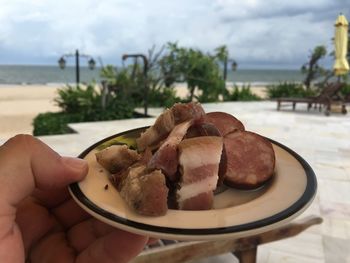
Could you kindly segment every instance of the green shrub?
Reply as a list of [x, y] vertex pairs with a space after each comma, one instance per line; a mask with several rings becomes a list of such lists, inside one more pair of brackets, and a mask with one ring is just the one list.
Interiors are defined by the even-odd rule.
[[227, 101], [254, 101], [261, 100], [261, 98], [255, 94], [252, 93], [249, 84], [247, 85], [244, 84], [240, 89], [237, 85], [234, 85], [234, 87], [233, 91], [227, 91], [227, 92], [224, 96], [224, 100]]
[[304, 97], [313, 96], [315, 95], [315, 91], [310, 89], [308, 90], [305, 89], [302, 84], [296, 83], [283, 82], [276, 85], [271, 85], [267, 87], [267, 93], [269, 98], [290, 97]]
[[79, 114], [69, 114], [61, 112], [49, 112], [45, 113], [42, 113], [36, 116], [33, 123], [34, 128], [33, 133], [33, 135], [38, 136], [46, 135], [61, 134], [72, 133], [73, 131], [68, 127], [67, 123], [80, 122], [79, 117], [80, 118]]
[[350, 92], [350, 83], [345, 83], [345, 84], [342, 88], [340, 92], [342, 96], [349, 96]]
[[163, 88], [155, 89], [149, 91], [148, 98], [148, 102], [149, 106], [156, 107], [161, 107], [170, 108], [174, 103], [182, 101], [180, 100], [182, 99], [176, 96], [176, 92], [174, 88], [170, 88], [164, 87]]
[[104, 105], [102, 102], [102, 93], [91, 85], [90, 85], [85, 88], [68, 86], [59, 90], [58, 95], [55, 101], [62, 110], [61, 112], [53, 113], [43, 113], [38, 115], [34, 120], [33, 124], [34, 128], [33, 133], [36, 136], [68, 133], [72, 132], [67, 125], [69, 123], [84, 122], [108, 120], [125, 119], [134, 117], [134, 105], [127, 100], [123, 100], [119, 98], [114, 94], [109, 94], [106, 99]]
[[101, 101], [101, 96], [99, 92], [95, 88], [93, 85], [88, 85], [85, 89], [80, 86], [73, 86], [67, 85], [67, 86], [58, 90], [58, 97], [54, 99], [57, 105], [61, 108], [63, 112], [70, 113], [85, 112], [97, 107], [100, 107]]
[[62, 134], [71, 133], [72, 131], [68, 126], [69, 123], [89, 122], [96, 121], [112, 120], [132, 118], [134, 117], [134, 108], [130, 106], [123, 102], [114, 102], [106, 109], [96, 108], [92, 109], [87, 112], [71, 113], [63, 112], [59, 112], [51, 113], [51, 112], [39, 114], [39, 115], [35, 117], [33, 124], [34, 128], [33, 135], [37, 136], [58, 134]]

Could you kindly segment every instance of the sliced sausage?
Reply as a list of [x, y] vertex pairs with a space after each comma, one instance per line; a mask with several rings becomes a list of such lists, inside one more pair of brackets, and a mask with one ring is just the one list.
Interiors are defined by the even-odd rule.
[[273, 176], [275, 164], [275, 154], [271, 142], [256, 133], [245, 131], [237, 131], [232, 133], [231, 133], [224, 137], [224, 142], [227, 160], [227, 165], [224, 183], [229, 186], [246, 189], [252, 189], [260, 186]]
[[213, 124], [220, 132], [223, 137], [227, 134], [237, 130], [242, 131], [246, 130], [245, 129], [245, 128], [241, 121], [229, 114], [224, 112], [211, 112], [206, 114], [205, 119], [208, 122]]

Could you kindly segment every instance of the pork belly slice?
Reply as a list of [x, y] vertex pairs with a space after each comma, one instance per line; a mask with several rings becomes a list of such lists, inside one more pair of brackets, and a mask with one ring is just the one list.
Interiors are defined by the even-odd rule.
[[236, 130], [243, 131], [245, 130], [245, 128], [241, 121], [229, 114], [224, 112], [211, 112], [206, 114], [204, 118], [206, 122], [212, 123], [220, 132], [222, 136], [224, 136], [229, 133], [236, 131]]
[[[190, 138], [204, 136], [217, 136], [221, 137], [221, 132], [211, 123], [206, 122], [205, 120], [202, 120], [195, 123], [189, 128], [187, 133], [184, 138]], [[223, 181], [224, 181], [224, 177], [226, 173], [227, 164], [226, 159], [226, 153], [224, 147], [225, 147], [223, 144], [223, 148], [220, 162], [219, 171], [219, 175], [218, 186], [222, 185]]]
[[197, 194], [197, 195], [184, 200], [181, 205], [180, 209], [185, 210], [208, 210], [212, 208], [213, 204], [213, 197], [214, 199], [213, 191], [208, 191], [210, 192], [205, 192]]
[[165, 175], [159, 170], [155, 170], [150, 173], [145, 165], [140, 165], [129, 168], [127, 176], [123, 180], [120, 185], [120, 196], [124, 199], [128, 206], [135, 210], [139, 214], [149, 216], [160, 216], [165, 215], [168, 209], [167, 203], [168, 193], [168, 189], [166, 185]]
[[203, 117], [205, 113], [202, 107], [199, 103], [186, 103], [188, 104], [176, 103], [171, 108], [165, 111], [156, 119], [155, 123], [144, 132], [141, 135], [136, 141], [137, 145], [139, 151], [143, 151], [146, 147], [150, 146], [155, 145], [168, 136], [168, 135], [175, 126], [180, 123], [189, 120], [193, 120], [195, 121]]
[[127, 168], [136, 162], [140, 159], [140, 155], [134, 150], [129, 149], [127, 145], [112, 145], [96, 153], [96, 159], [99, 164], [106, 169], [111, 173], [117, 173], [126, 168]]
[[224, 137], [224, 142], [227, 159], [227, 168], [224, 183], [229, 186], [238, 188], [247, 189], [257, 188], [273, 176], [275, 164], [275, 154], [271, 142], [256, 133], [245, 131], [237, 131], [232, 133], [231, 133]]
[[167, 139], [163, 142], [159, 149], [155, 152], [147, 166], [151, 169], [161, 169], [164, 174], [166, 175], [169, 180], [173, 182], [177, 180], [178, 154], [178, 145], [182, 140], [192, 123], [192, 120], [189, 120], [176, 125], [169, 135]]
[[179, 187], [176, 194], [177, 195], [178, 207], [183, 210], [206, 210], [212, 208], [213, 200], [213, 192], [216, 188], [218, 180], [218, 172], [223, 146], [223, 138], [214, 136], [205, 136], [203, 137], [197, 137], [183, 140], [179, 145], [179, 161], [181, 176]]

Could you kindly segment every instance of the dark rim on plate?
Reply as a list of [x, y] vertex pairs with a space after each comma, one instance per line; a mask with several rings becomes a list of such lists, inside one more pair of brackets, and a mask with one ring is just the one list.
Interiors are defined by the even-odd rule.
[[[252, 222], [239, 225], [215, 228], [194, 228], [188, 229], [165, 227], [150, 225], [137, 222], [120, 217], [101, 208], [95, 205], [81, 190], [78, 183], [74, 183], [69, 186], [70, 190], [81, 203], [89, 209], [105, 218], [120, 224], [146, 231], [150, 231], [158, 233], [168, 234], [196, 236], [213, 235], [227, 234], [232, 233], [246, 231], [256, 229], [274, 224], [291, 216], [306, 206], [310, 200], [312, 200], [316, 192], [317, 186], [317, 182], [315, 174], [311, 167], [302, 157], [292, 150], [282, 144], [271, 139], [267, 138], [272, 143], [283, 149], [292, 155], [303, 167], [307, 178], [307, 183], [304, 192], [298, 200], [286, 209], [278, 213], [266, 218]], [[79, 158], [83, 158], [92, 150], [101, 144], [116, 137], [135, 132], [141, 131], [148, 127], [144, 127], [140, 128], [134, 129], [113, 135], [102, 140], [89, 147], [78, 156]]]

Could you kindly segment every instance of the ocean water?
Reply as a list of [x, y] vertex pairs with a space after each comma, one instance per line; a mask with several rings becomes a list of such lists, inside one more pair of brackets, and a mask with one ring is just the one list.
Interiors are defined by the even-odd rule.
[[[33, 66], [11, 65], [10, 66], [0, 65], [0, 84], [40, 84], [63, 83], [75, 83], [76, 80], [75, 67], [67, 67], [63, 70], [56, 66]], [[99, 69], [90, 70], [89, 68], [85, 67], [80, 67], [80, 82], [90, 82], [93, 80], [99, 80]]]
[[249, 83], [253, 85], [258, 85], [262, 84], [263, 85], [267, 84], [285, 82], [285, 81], [292, 82], [303, 82], [304, 77], [299, 70], [292, 70], [270, 69], [239, 69], [235, 71], [228, 72], [227, 81], [238, 83]]
[[[76, 78], [75, 71], [75, 67], [67, 67], [62, 70], [57, 66], [42, 66], [0, 65], [0, 84], [41, 84], [64, 83], [75, 83]], [[244, 83], [249, 83], [252, 85], [275, 83], [286, 81], [293, 82], [298, 82], [302, 81], [303, 77], [299, 70], [285, 70], [263, 69], [239, 69], [236, 71], [229, 71], [227, 77], [227, 81], [239, 84]], [[88, 83], [94, 80], [100, 81], [99, 70], [98, 68], [91, 70], [86, 67], [80, 67], [80, 81], [83, 82]]]

